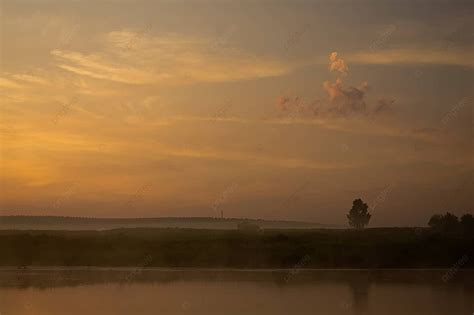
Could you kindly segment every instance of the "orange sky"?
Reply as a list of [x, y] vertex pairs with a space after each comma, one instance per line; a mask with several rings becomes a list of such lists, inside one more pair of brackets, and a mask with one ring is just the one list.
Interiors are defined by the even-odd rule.
[[53, 1], [2, 1], [1, 43], [2, 51], [0, 80], [1, 114], [0, 120], [1, 214], [66, 215], [112, 217], [173, 216], [218, 216], [222, 209], [226, 216], [310, 221], [343, 224], [353, 199], [361, 197], [372, 207], [374, 225], [423, 225], [432, 213], [448, 210], [458, 214], [473, 211], [471, 202], [473, 161], [472, 112], [474, 53], [472, 37], [472, 5], [464, 3], [398, 4], [388, 1], [371, 7], [368, 3], [282, 2], [278, 4], [250, 1], [242, 4], [196, 1], [188, 3], [111, 1], [62, 3]]

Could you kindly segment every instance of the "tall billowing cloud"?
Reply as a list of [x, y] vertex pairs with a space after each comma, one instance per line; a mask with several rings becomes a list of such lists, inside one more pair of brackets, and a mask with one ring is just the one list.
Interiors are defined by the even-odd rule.
[[354, 87], [344, 88], [341, 78], [337, 78], [335, 82], [326, 81], [323, 83], [323, 87], [326, 91], [328, 93], [330, 105], [328, 109], [329, 112], [340, 115], [348, 115], [354, 113], [364, 113], [368, 110], [364, 99], [368, 88], [367, 82], [363, 82], [360, 87]]
[[329, 58], [331, 62], [329, 66], [329, 70], [332, 71], [336, 71], [342, 74], [347, 75], [348, 71], [348, 68], [345, 62], [342, 58], [338, 58], [338, 53], [336, 52], [332, 52], [329, 57]]
[[366, 105], [366, 96], [369, 89], [369, 85], [366, 81], [362, 82], [358, 87], [350, 86], [348, 87], [344, 86], [343, 79], [349, 75], [348, 67], [344, 59], [340, 58], [337, 52], [332, 52], [329, 56], [329, 71], [337, 74], [335, 81], [327, 81], [323, 82], [323, 88], [327, 94], [327, 98], [323, 100], [303, 101], [298, 97], [294, 97], [284, 96], [279, 98], [276, 105], [277, 109], [287, 114], [296, 115], [307, 114], [320, 116], [323, 115], [340, 117], [338, 116], [360, 115], [371, 116], [380, 114], [389, 110], [393, 107], [394, 100], [383, 98], [378, 100], [374, 105], [370, 106]]

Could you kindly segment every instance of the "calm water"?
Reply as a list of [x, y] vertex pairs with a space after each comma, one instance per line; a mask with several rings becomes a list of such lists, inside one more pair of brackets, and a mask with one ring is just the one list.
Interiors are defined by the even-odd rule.
[[349, 314], [397, 314], [437, 315], [474, 314], [474, 271], [458, 271], [446, 281], [441, 280], [446, 271], [336, 271], [306, 270], [224, 271], [196, 270], [104, 269], [43, 269], [30, 270], [0, 269], [0, 315], [39, 314], [85, 314], [89, 315], [128, 314], [262, 314]]

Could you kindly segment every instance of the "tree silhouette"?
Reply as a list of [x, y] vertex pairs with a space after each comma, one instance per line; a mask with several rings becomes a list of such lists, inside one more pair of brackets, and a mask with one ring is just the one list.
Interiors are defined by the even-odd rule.
[[428, 223], [429, 226], [434, 229], [445, 232], [451, 231], [455, 231], [459, 229], [459, 224], [458, 217], [448, 212], [444, 215], [433, 215], [430, 219]]
[[371, 215], [368, 211], [368, 205], [365, 203], [360, 199], [356, 199], [353, 201], [353, 205], [348, 214], [347, 217], [349, 221], [349, 225], [354, 228], [358, 228], [358, 229], [362, 228], [368, 224], [371, 217]]

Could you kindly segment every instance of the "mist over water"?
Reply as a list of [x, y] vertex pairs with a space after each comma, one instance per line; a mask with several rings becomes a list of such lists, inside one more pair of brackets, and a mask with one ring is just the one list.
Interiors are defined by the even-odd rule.
[[406, 270], [367, 271], [355, 270], [336, 271], [332, 270], [266, 270], [254, 271], [220, 270], [137, 270], [123, 268], [119, 269], [42, 269], [22, 271], [14, 270], [1, 271], [0, 308], [2, 314], [22, 315], [27, 314], [81, 314], [100, 315], [119, 314], [257, 314], [265, 315], [276, 314], [394, 314], [428, 314], [432, 315], [451, 314], [471, 314], [474, 306], [474, 288], [473, 283], [474, 271], [463, 271], [445, 283], [442, 278], [446, 271]]

